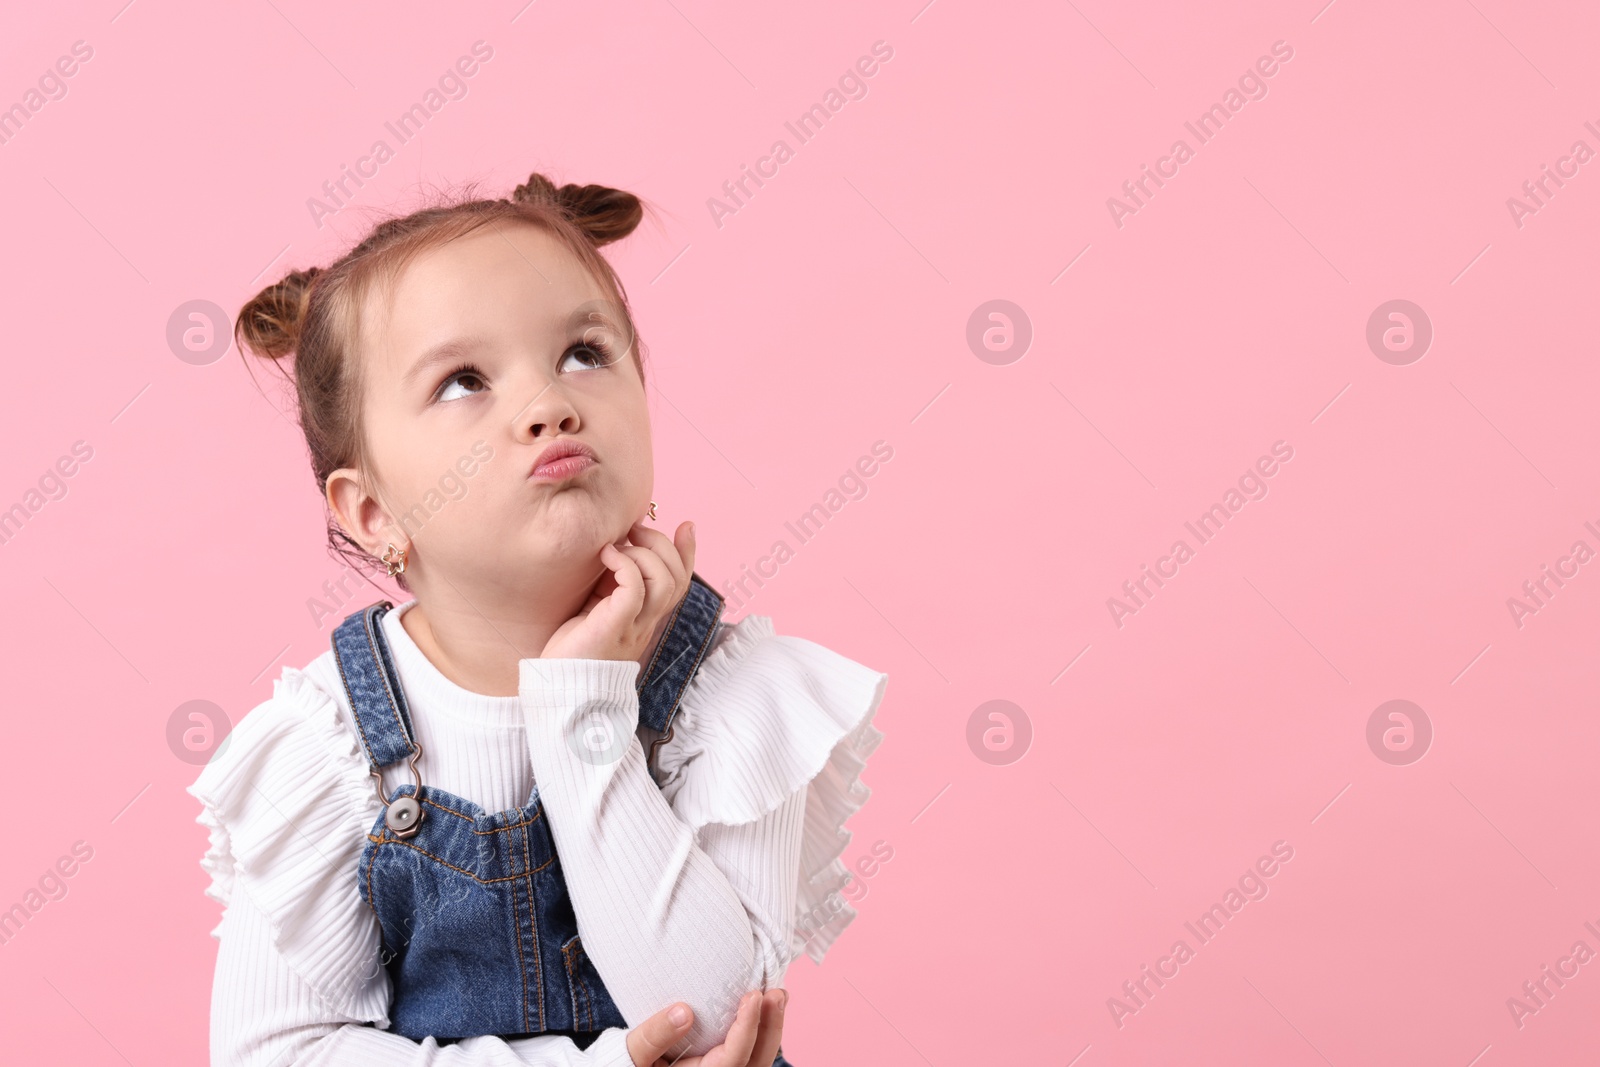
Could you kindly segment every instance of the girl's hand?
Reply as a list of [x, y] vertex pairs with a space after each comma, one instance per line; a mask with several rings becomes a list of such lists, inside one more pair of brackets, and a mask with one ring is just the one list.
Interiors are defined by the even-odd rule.
[[609, 569], [579, 614], [559, 627], [543, 649], [540, 658], [566, 658], [640, 660], [666, 617], [688, 591], [695, 555], [694, 525], [687, 521], [678, 528], [675, 544], [659, 531], [635, 522], [626, 537], [632, 544], [602, 546], [600, 559]]
[[[635, 1067], [770, 1067], [778, 1052], [788, 991], [781, 989], [769, 989], [765, 993], [751, 992], [741, 1000], [735, 1021], [723, 1043], [700, 1056], [668, 1060], [668, 1053], [688, 1031], [692, 1022], [692, 1011], [684, 1004], [669, 1006], [630, 1031], [627, 1037], [627, 1048]], [[683, 1010], [683, 1022], [675, 1024], [668, 1015], [675, 1009]]]

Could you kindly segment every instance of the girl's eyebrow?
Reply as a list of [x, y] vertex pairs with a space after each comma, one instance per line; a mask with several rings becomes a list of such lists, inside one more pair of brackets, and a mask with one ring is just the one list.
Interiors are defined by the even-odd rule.
[[474, 337], [454, 338], [435, 345], [426, 351], [404, 374], [401, 381], [402, 388], [407, 387], [429, 368], [437, 364], [464, 358], [485, 344], [482, 339]]
[[590, 301], [573, 310], [568, 316], [566, 323], [567, 329], [570, 330], [597, 322], [617, 332], [621, 332], [620, 328], [613, 319], [608, 307], [596, 307], [594, 301]]

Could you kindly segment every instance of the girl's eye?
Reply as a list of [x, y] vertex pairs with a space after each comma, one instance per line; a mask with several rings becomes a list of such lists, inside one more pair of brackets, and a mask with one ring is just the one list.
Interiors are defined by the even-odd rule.
[[[572, 370], [593, 370], [611, 365], [617, 361], [612, 345], [606, 340], [598, 337], [576, 343], [567, 350], [562, 361], [562, 368]], [[478, 367], [469, 364], [459, 367], [441, 382], [433, 397], [435, 403], [461, 399], [486, 390], [488, 386], [485, 376]], [[576, 362], [570, 367], [566, 366], [572, 361]]]
[[563, 362], [563, 367], [569, 359], [577, 359], [579, 370], [597, 369], [607, 366], [617, 361], [612, 346], [605, 340], [597, 337], [574, 344], [567, 352]]
[[470, 366], [464, 366], [451, 373], [440, 385], [434, 396], [435, 401], [448, 401], [468, 396], [487, 388], [486, 383], [477, 368]]

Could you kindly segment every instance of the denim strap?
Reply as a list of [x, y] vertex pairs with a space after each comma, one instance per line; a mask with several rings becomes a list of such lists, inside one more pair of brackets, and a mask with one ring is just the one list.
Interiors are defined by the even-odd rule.
[[638, 676], [640, 722], [662, 733], [666, 733], [681, 701], [683, 693], [702, 662], [719, 628], [724, 598], [695, 573], [691, 573], [691, 586], [675, 610], [647, 667]]
[[393, 605], [383, 600], [349, 616], [334, 630], [331, 644], [369, 763], [374, 771], [410, 757], [413, 752], [409, 711], [381, 625], [382, 617]]

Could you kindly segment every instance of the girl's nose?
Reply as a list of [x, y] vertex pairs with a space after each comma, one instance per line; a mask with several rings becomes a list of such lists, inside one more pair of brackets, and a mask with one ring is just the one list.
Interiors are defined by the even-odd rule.
[[528, 442], [557, 434], [577, 432], [580, 422], [577, 412], [561, 390], [552, 383], [545, 383], [532, 400], [525, 404], [514, 418], [511, 426], [513, 437], [519, 441]]

